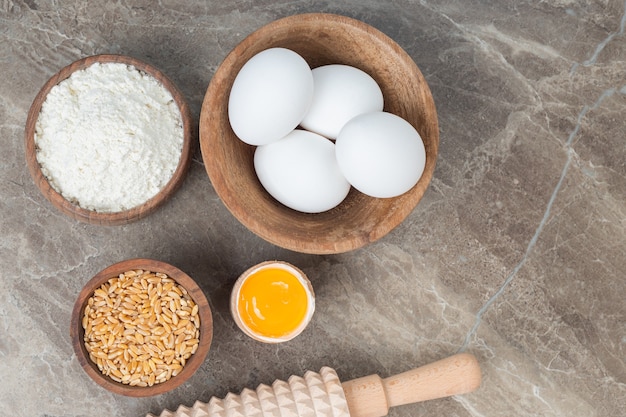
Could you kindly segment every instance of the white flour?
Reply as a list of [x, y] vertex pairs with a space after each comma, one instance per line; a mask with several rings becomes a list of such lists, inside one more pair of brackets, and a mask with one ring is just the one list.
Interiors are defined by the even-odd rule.
[[118, 212], [141, 205], [159, 192], [171, 178], [178, 164], [183, 144], [183, 124], [181, 114], [171, 94], [153, 77], [125, 64], [117, 63], [96, 64], [75, 73], [51, 89], [42, 107], [36, 124], [35, 141], [38, 149], [37, 157], [43, 173], [57, 192], [83, 208], [100, 212]]

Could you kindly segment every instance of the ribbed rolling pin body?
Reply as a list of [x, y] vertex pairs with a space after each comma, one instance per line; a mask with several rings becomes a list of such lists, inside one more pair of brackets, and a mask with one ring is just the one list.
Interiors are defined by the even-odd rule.
[[[327, 367], [322, 368], [319, 374], [308, 370], [304, 377], [292, 376], [286, 381], [276, 380], [271, 387], [262, 384], [255, 390], [245, 389], [238, 395], [230, 393], [223, 399], [211, 398], [208, 404], [198, 401], [191, 407], [181, 406], [174, 412], [164, 410], [159, 417], [384, 417], [391, 407], [471, 392], [480, 386], [481, 376], [479, 364], [473, 355], [462, 353], [382, 380], [378, 375], [372, 375], [341, 383], [335, 371]], [[149, 413], [146, 417], [156, 417]]]

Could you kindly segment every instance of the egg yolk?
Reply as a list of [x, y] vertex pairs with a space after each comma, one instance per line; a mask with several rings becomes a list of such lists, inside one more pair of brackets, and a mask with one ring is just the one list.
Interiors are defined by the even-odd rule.
[[277, 268], [269, 268], [257, 271], [248, 277], [241, 286], [238, 297], [238, 312], [241, 319], [247, 326], [253, 332], [266, 337], [280, 337], [285, 336], [296, 330], [304, 320], [307, 312], [308, 302], [306, 290], [296, 276], [285, 270]]

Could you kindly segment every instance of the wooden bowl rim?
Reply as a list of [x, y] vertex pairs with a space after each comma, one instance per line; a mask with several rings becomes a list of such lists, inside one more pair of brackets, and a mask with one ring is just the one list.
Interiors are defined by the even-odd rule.
[[[145, 217], [153, 212], [170, 198], [181, 185], [187, 173], [191, 163], [192, 151], [192, 117], [190, 109], [183, 95], [173, 82], [163, 73], [153, 66], [133, 57], [117, 54], [101, 54], [90, 56], [77, 60], [61, 69], [44, 84], [33, 101], [29, 110], [25, 127], [25, 147], [26, 159], [32, 179], [47, 200], [56, 208], [73, 219], [87, 223], [99, 225], [118, 225], [130, 223]], [[34, 137], [37, 122], [43, 103], [51, 89], [76, 71], [87, 68], [96, 63], [121, 63], [134, 66], [138, 70], [150, 75], [163, 85], [172, 95], [179, 109], [183, 124], [183, 146], [179, 162], [172, 176], [165, 186], [154, 196], [140, 205], [134, 207], [127, 210], [116, 212], [99, 212], [92, 210], [88, 210], [66, 199], [53, 188], [42, 171], [36, 155], [37, 147]]]
[[[82, 368], [98, 385], [114, 393], [132, 397], [144, 397], [158, 395], [173, 390], [188, 380], [201, 366], [209, 352], [213, 336], [213, 321], [211, 309], [204, 292], [192, 278], [180, 269], [170, 264], [156, 260], [144, 258], [136, 258], [122, 261], [109, 266], [99, 272], [84, 285], [79, 294], [73, 307], [70, 324], [70, 335], [73, 349]], [[124, 272], [138, 269], [147, 270], [153, 272], [161, 272], [166, 274], [186, 289], [194, 301], [198, 305], [200, 318], [200, 340], [198, 349], [187, 361], [181, 372], [167, 381], [150, 387], [140, 387], [119, 383], [102, 374], [97, 367], [90, 359], [83, 344], [84, 330], [82, 326], [82, 319], [86, 302], [93, 294], [96, 289], [109, 279], [115, 277]]]
[[[266, 241], [281, 247], [298, 252], [314, 254], [336, 254], [358, 249], [383, 237], [405, 220], [417, 205], [425, 192], [433, 176], [439, 147], [439, 132], [436, 108], [430, 89], [421, 72], [411, 57], [395, 41], [379, 30], [363, 22], [346, 16], [328, 13], [306, 13], [282, 18], [261, 27], [244, 38], [226, 57], [216, 71], [207, 89], [202, 105], [199, 124], [199, 141], [206, 171], [217, 194], [231, 214], [249, 230]], [[224, 152], [216, 147], [218, 140], [213, 138], [215, 127], [210, 122], [219, 121], [219, 107], [225, 105], [232, 83], [225, 88], [220, 85], [227, 80], [231, 71], [236, 71], [244, 64], [237, 57], [265, 36], [273, 41], [272, 31], [278, 26], [299, 25], [313, 25], [318, 21], [356, 31], [375, 40], [416, 76], [432, 109], [432, 119], [429, 123], [433, 129], [429, 138], [430, 151], [427, 155], [426, 167], [420, 180], [413, 188], [403, 195], [386, 200], [402, 202], [389, 207], [394, 211], [393, 219], [387, 217], [384, 222], [375, 222], [368, 230], [360, 230], [342, 240], [320, 242], [319, 236], [304, 233], [308, 240], [295, 239], [287, 233], [279, 233], [267, 225], [263, 219], [257, 219], [246, 212], [246, 208], [228, 188], [226, 177], [229, 173], [220, 164], [215, 162]], [[305, 221], [315, 218], [318, 214], [299, 213], [294, 215]], [[350, 193], [362, 194], [353, 188]]]

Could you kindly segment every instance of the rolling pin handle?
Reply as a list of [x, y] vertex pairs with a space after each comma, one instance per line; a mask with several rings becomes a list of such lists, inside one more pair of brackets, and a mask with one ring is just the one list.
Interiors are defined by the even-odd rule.
[[351, 417], [382, 417], [387, 415], [389, 408], [383, 382], [379, 376], [374, 374], [342, 383], [343, 390]]
[[386, 416], [390, 407], [398, 406], [413, 403], [471, 392], [479, 387], [481, 380], [481, 372], [476, 358], [472, 354], [461, 353], [421, 367], [382, 380], [377, 374], [342, 383], [351, 417], [381, 417]]

